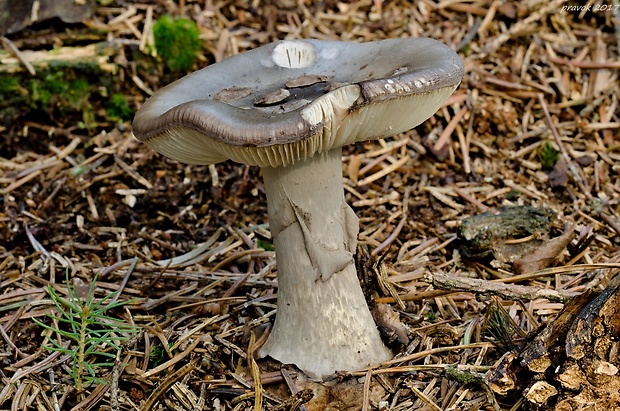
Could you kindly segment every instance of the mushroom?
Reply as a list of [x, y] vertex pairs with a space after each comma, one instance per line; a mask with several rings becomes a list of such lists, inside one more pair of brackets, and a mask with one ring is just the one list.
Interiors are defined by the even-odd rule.
[[259, 355], [294, 364], [311, 376], [321, 378], [340, 370], [353, 370], [388, 360], [392, 354], [382, 341], [360, 288], [354, 263], [359, 225], [355, 213], [344, 201], [341, 146], [356, 142], [387, 137], [413, 128], [431, 116], [455, 90], [463, 75], [463, 62], [450, 48], [434, 40], [425, 38], [406, 38], [364, 43], [316, 40], [288, 40], [276, 42], [232, 57], [193, 73], [159, 90], [138, 111], [133, 123], [133, 135], [153, 149], [177, 161], [190, 164], [211, 164], [228, 160], [261, 167], [265, 184], [270, 228], [276, 253], [278, 276], [277, 314], [273, 328]]

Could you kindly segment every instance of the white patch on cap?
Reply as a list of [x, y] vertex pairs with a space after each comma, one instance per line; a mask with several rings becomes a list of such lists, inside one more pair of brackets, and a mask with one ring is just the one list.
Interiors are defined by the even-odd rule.
[[262, 66], [263, 66], [266, 68], [271, 68], [275, 65], [273, 60], [270, 55], [269, 57], [265, 57], [260, 60]]
[[397, 69], [390, 75], [393, 76], [397, 76], [401, 74], [405, 73], [409, 70], [408, 67], [404, 66]]
[[274, 63], [279, 67], [296, 69], [308, 67], [312, 65], [316, 62], [317, 58], [315, 47], [309, 43], [301, 41], [283, 41], [274, 48], [271, 56]]
[[325, 47], [321, 49], [320, 54], [321, 58], [327, 60], [334, 60], [338, 57], [340, 53], [338, 49], [335, 47]]

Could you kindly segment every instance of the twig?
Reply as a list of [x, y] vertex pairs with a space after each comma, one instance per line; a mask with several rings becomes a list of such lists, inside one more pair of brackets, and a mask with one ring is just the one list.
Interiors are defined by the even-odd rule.
[[120, 296], [136, 266], [139, 260], [138, 257], [134, 257], [129, 268], [123, 278], [116, 294], [111, 300], [112, 304], [116, 302]]
[[50, 388], [52, 399], [52, 405], [54, 409], [54, 411], [60, 411], [60, 408], [56, 392], [57, 388], [54, 375], [54, 370], [49, 368], [48, 372], [50, 384]]
[[584, 61], [580, 61], [570, 60], [554, 57], [549, 57], [550, 61], [557, 64], [566, 65], [578, 68], [589, 69], [620, 69], [620, 61], [608, 61], [602, 62]]
[[462, 211], [463, 205], [459, 204], [454, 201], [448, 196], [442, 192], [441, 188], [431, 186], [427, 186], [422, 189], [428, 192], [434, 197], [438, 200], [457, 211]]
[[451, 186], [456, 194], [457, 194], [465, 200], [476, 206], [480, 211], [488, 211], [490, 208], [474, 197], [470, 195], [463, 190], [455, 186]]
[[121, 350], [117, 350], [116, 356], [116, 360], [112, 369], [112, 372], [110, 384], [110, 407], [111, 411], [118, 411], [120, 410], [118, 401], [119, 397], [119, 381], [121, 372], [124, 367], [120, 357]]
[[114, 157], [115, 162], [132, 178], [144, 186], [148, 189], [152, 189], [153, 185], [147, 180], [143, 177], [133, 168], [122, 160], [117, 154]]
[[478, 30], [482, 22], [482, 19], [478, 16], [477, 16], [471, 28], [461, 41], [455, 48], [455, 51], [460, 51], [468, 45], [476, 36]]
[[605, 213], [601, 212], [600, 214], [599, 212], [599, 217], [609, 225], [616, 233], [620, 235], [620, 223], [615, 219]]
[[21, 51], [15, 46], [13, 42], [4, 36], [0, 36], [0, 39], [5, 45], [15, 56], [24, 66], [31, 75], [34, 76], [36, 75], [36, 71], [33, 65], [29, 62]]
[[[223, 228], [219, 228], [207, 241], [198, 245], [192, 250], [180, 256], [169, 259], [157, 261], [157, 264], [161, 267], [168, 267], [170, 268], [181, 267], [199, 263], [208, 258], [218, 251], [221, 245], [212, 250], [211, 247], [225, 230]], [[227, 246], [234, 240], [229, 237], [225, 242]]]
[[[439, 290], [428, 290], [430, 291], [425, 291], [406, 294], [399, 295], [400, 300], [404, 302], [409, 301], [419, 301], [427, 299], [432, 299], [438, 297], [445, 296], [453, 293], [449, 291]], [[385, 303], [389, 304], [398, 302], [392, 297], [381, 297], [374, 299], [375, 303]]]
[[366, 372], [363, 389], [363, 396], [362, 407], [361, 411], [368, 411], [369, 407], [370, 383], [371, 385], [372, 375], [372, 370], [370, 369]]
[[87, 411], [91, 409], [101, 400], [110, 388], [110, 386], [106, 384], [98, 384], [92, 392], [88, 396], [73, 407], [70, 411]]
[[386, 248], [390, 246], [394, 241], [404, 226], [408, 219], [408, 202], [411, 189], [409, 186], [405, 191], [402, 203], [403, 203], [402, 214], [401, 220], [397, 226], [387, 239], [374, 249], [371, 253], [371, 255], [375, 256], [382, 252]]
[[195, 405], [192, 411], [201, 411], [205, 409], [206, 398], [207, 392], [207, 385], [206, 383], [202, 383], [200, 387], [200, 394], [198, 400]]
[[0, 195], [4, 195], [8, 194], [42, 174], [41, 170], [37, 170], [35, 171], [16, 181], [15, 181], [6, 187], [0, 190]]
[[460, 120], [470, 111], [465, 105], [457, 114], [455, 114], [452, 118], [440, 136], [437, 140], [433, 147], [433, 152], [438, 152], [446, 145]]
[[[299, 397], [300, 393], [295, 384], [289, 372], [283, 367], [280, 370], [280, 371], [287, 385], [287, 386], [293, 397]], [[306, 407], [302, 402], [298, 407], [300, 411], [308, 411]], [[300, 399], [303, 401], [303, 398]], [[291, 405], [291, 409], [293, 408]]]
[[469, 349], [475, 349], [494, 346], [492, 343], [486, 342], [476, 343], [453, 346], [442, 347], [421, 351], [416, 353], [395, 358], [381, 364], [381, 366], [386, 368], [376, 368], [371, 367], [348, 373], [353, 376], [363, 376], [367, 374], [368, 369], [372, 369], [373, 374], [388, 374], [394, 371], [388, 367], [395, 364], [399, 364], [416, 361], [423, 358], [433, 355], [445, 352], [455, 351]]
[[439, 273], [429, 273], [425, 274], [424, 281], [431, 283], [435, 287], [446, 290], [462, 292], [468, 292], [485, 297], [490, 294], [499, 296], [508, 300], [534, 300], [544, 298], [553, 301], [565, 302], [580, 293], [563, 290], [542, 289], [538, 287], [499, 283], [478, 279]]
[[548, 268], [532, 273], [523, 274], [494, 280], [494, 282], [513, 283], [559, 274], [579, 273], [599, 269], [620, 269], [620, 263], [595, 263], [593, 264], [584, 264], [562, 267], [554, 267]]
[[2, 326], [0, 326], [0, 334], [4, 339], [7, 344], [15, 351], [17, 355], [23, 358], [27, 358], [29, 356], [28, 355], [22, 352], [15, 344], [11, 339]]
[[569, 169], [574, 180], [587, 198], [591, 198], [592, 196], [590, 192], [585, 185], [583, 176], [580, 168], [573, 162], [566, 149], [552, 119], [542, 93], [538, 94], [538, 98], [544, 113], [547, 125], [551, 130], [557, 145], [559, 146], [561, 154]]
[[393, 172], [401, 167], [411, 160], [409, 156], [405, 156], [394, 163], [378, 172], [367, 177], [363, 179], [358, 182], [358, 186], [366, 185], [383, 177]]
[[21, 369], [15, 372], [3, 389], [0, 393], [0, 404], [6, 401], [9, 391], [15, 385], [13, 384], [22, 378], [33, 373], [37, 373], [38, 374], [50, 368], [61, 364], [70, 359], [70, 355], [65, 355], [57, 360], [57, 358], [61, 356], [61, 352], [55, 352], [40, 362], [26, 369]]
[[437, 411], [442, 411], [442, 409], [429, 398], [425, 394], [415, 387], [415, 386], [412, 385], [409, 387], [415, 395], [431, 409]]

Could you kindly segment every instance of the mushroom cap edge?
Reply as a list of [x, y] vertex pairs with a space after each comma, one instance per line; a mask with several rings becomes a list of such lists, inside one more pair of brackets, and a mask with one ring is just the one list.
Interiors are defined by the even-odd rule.
[[[300, 161], [316, 153], [359, 141], [385, 137], [413, 128], [431, 116], [452, 93], [459, 84], [463, 74], [463, 64], [458, 55], [442, 43], [426, 38], [384, 40], [367, 43], [349, 43], [336, 41], [310, 40], [279, 41], [232, 57], [189, 75], [161, 89], [143, 105], [134, 118], [134, 136], [157, 151], [175, 160], [190, 164], [212, 164], [230, 159], [246, 164], [275, 167]], [[415, 53], [420, 63], [414, 58], [410, 68], [402, 65], [402, 57], [397, 63], [392, 76], [357, 81], [337, 87], [304, 106], [288, 112], [274, 114], [258, 109], [241, 108], [213, 99], [214, 89], [206, 99], [194, 99], [191, 82], [202, 76], [228, 73], [232, 76], [245, 70], [253, 70], [241, 59], [250, 54], [254, 61], [261, 60], [260, 66], [268, 70], [271, 63], [266, 63], [279, 47], [309, 45], [316, 53], [304, 67], [288, 68], [285, 72], [295, 76], [308, 72], [307, 68], [320, 63], [322, 58], [335, 58], [329, 54], [344, 47], [363, 48], [367, 46], [375, 48], [375, 60], [396, 48], [402, 53]], [[180, 93], [174, 90], [179, 85], [183, 86]], [[380, 117], [375, 111], [383, 113]]]

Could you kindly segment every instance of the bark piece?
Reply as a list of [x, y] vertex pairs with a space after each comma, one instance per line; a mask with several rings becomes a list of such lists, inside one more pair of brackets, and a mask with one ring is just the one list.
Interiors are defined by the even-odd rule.
[[500, 207], [497, 213], [486, 212], [464, 219], [459, 230], [459, 235], [461, 242], [461, 250], [466, 257], [475, 258], [484, 258], [494, 253], [498, 245], [507, 243], [505, 241], [534, 235], [538, 237], [547, 234], [556, 215], [552, 210], [526, 206], [517, 206], [513, 207]]
[[552, 385], [544, 381], [536, 381], [524, 394], [525, 398], [529, 401], [535, 404], [539, 405], [543, 405], [547, 404], [552, 397], [556, 396], [558, 392], [556, 388]]
[[495, 369], [487, 374], [487, 383], [494, 392], [503, 395], [525, 396], [529, 401], [526, 409], [547, 410], [603, 410], [620, 409], [620, 276], [617, 276], [601, 294], [591, 291], [571, 300], [557, 317], [528, 344], [522, 349], [506, 354]]
[[404, 325], [400, 320], [400, 316], [398, 312], [393, 309], [389, 304], [379, 303], [373, 308], [372, 313], [374, 319], [381, 333], [386, 337], [389, 343], [397, 342], [404, 345], [408, 344], [409, 340], [406, 327]]
[[603, 292], [601, 296], [588, 305], [579, 316], [571, 328], [567, 341], [566, 348], [567, 355], [576, 360], [583, 358], [588, 352], [597, 339], [602, 339], [606, 338], [612, 341], [618, 341], [620, 334], [620, 294], [619, 296], [620, 281], [617, 281], [618, 284], [608, 288]]
[[569, 180], [568, 175], [568, 166], [565, 161], [561, 156], [556, 163], [553, 169], [549, 174], [549, 183], [552, 188], [558, 187], [564, 187], [567, 185]]
[[562, 360], [565, 341], [569, 329], [582, 310], [594, 297], [592, 292], [587, 292], [570, 300], [554, 320], [529, 341], [525, 346], [505, 354], [497, 366], [487, 374], [487, 382], [492, 390], [501, 395], [507, 395], [510, 391], [522, 392], [537, 374], [546, 372], [551, 364], [557, 364]]
[[91, 16], [94, 11], [95, 0], [86, 0], [79, 2], [72, 0], [0, 0], [0, 34], [11, 34], [19, 31], [37, 22], [56, 17], [67, 23], [76, 23]]

